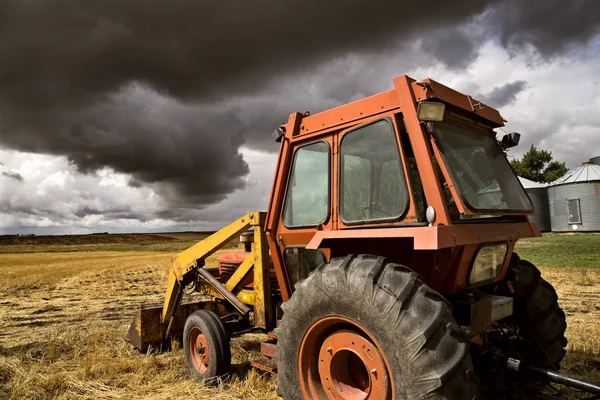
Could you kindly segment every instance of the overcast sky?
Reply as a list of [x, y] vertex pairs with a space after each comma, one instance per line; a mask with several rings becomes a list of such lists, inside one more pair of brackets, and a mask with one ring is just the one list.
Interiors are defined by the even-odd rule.
[[263, 1], [62, 0], [0, 0], [0, 233], [83, 233], [217, 229], [248, 211], [265, 209], [271, 187], [277, 147], [269, 135], [291, 112], [309, 110], [313, 113], [392, 88], [392, 78], [405, 73], [417, 79], [430, 77], [497, 107], [509, 122], [504, 130], [522, 132], [521, 145], [510, 153], [517, 158], [533, 144], [552, 151], [555, 158], [574, 168], [600, 147], [600, 5], [597, 0], [431, 1], [427, 3], [390, 0]]

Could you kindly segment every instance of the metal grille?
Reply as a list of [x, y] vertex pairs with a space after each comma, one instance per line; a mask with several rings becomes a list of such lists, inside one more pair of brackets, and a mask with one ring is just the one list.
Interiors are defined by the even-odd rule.
[[581, 218], [580, 203], [580, 199], [576, 198], [578, 199], [569, 199], [567, 200], [568, 222], [570, 224], [580, 224], [582, 223]]

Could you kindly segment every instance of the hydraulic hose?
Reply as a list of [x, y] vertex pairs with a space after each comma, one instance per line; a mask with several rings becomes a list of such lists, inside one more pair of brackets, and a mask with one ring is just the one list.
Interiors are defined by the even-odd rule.
[[510, 358], [507, 361], [507, 365], [508, 369], [529, 375], [533, 377], [547, 379], [553, 382], [569, 387], [588, 392], [593, 394], [600, 395], [600, 385], [589, 381], [572, 377], [553, 371], [516, 359]]

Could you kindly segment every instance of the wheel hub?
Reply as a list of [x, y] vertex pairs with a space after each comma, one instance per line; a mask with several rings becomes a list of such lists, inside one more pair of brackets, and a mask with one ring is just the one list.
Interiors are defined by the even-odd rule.
[[375, 345], [355, 332], [346, 330], [333, 333], [324, 340], [319, 353], [319, 369], [320, 381], [329, 397], [333, 399], [342, 398], [350, 400], [362, 400], [371, 396], [376, 399], [386, 399], [388, 392], [388, 378], [385, 364]]
[[205, 335], [197, 328], [193, 328], [191, 332], [189, 337], [190, 353], [193, 365], [200, 374], [204, 373], [207, 371], [210, 359], [209, 358], [209, 351], [207, 341]]
[[304, 337], [300, 348], [298, 370], [301, 388], [304, 398], [321, 398], [353, 400], [374, 399], [386, 399], [391, 398], [392, 388], [392, 380], [383, 354], [376, 342], [366, 334], [362, 328], [352, 321], [343, 317], [331, 316], [317, 321], [309, 328]]

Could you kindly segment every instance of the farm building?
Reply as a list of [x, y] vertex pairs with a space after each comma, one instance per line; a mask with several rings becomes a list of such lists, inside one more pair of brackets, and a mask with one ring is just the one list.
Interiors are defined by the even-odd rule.
[[594, 154], [589, 161], [585, 162], [578, 168], [571, 171], [561, 178], [548, 185], [548, 192], [551, 226], [551, 230], [560, 232], [567, 231], [600, 231], [600, 148]]
[[525, 178], [519, 177], [520, 182], [527, 193], [538, 215], [530, 217], [530, 221], [535, 223], [542, 232], [551, 230], [550, 215], [547, 184], [540, 183], [529, 180]]

